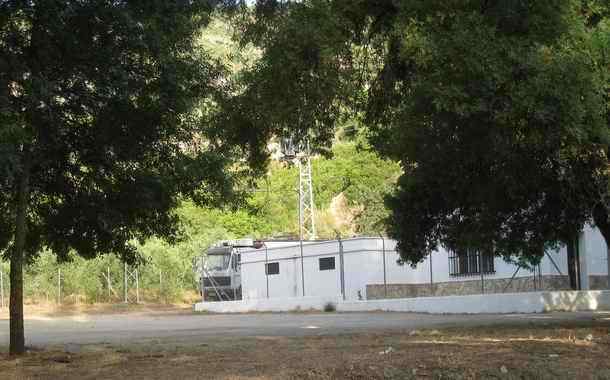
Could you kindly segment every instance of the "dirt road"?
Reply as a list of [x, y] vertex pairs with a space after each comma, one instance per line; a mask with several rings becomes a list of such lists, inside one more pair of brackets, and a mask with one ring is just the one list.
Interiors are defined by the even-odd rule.
[[8, 320], [0, 315], [0, 380], [40, 378], [59, 379], [217, 379], [230, 380], [261, 379], [461, 379], [610, 379], [610, 313], [567, 313], [528, 315], [436, 315], [397, 313], [305, 313], [230, 315], [194, 314], [187, 310], [136, 311], [130, 309], [122, 313], [31, 313], [26, 323], [29, 351], [22, 357], [11, 357], [5, 352], [8, 338]]
[[[37, 347], [60, 344], [71, 344], [75, 345], [96, 343], [125, 344], [157, 338], [178, 343], [197, 343], [211, 337], [222, 337], [275, 336], [292, 337], [318, 335], [335, 335], [347, 333], [368, 333], [391, 330], [408, 332], [415, 329], [504, 325], [525, 326], [547, 325], [555, 323], [600, 320], [610, 321], [610, 313], [567, 313], [492, 315], [443, 315], [400, 313], [296, 313], [220, 315], [196, 314], [187, 312], [177, 313], [134, 313], [99, 315], [75, 315], [58, 317], [32, 316], [26, 318], [26, 337], [28, 345]], [[0, 350], [6, 349], [8, 342], [9, 321], [4, 317], [0, 322]]]

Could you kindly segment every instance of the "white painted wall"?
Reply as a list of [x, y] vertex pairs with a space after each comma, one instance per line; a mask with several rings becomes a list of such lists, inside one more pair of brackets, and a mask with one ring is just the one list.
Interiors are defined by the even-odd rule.
[[235, 301], [213, 302], [201, 302], [194, 305], [194, 310], [201, 312], [230, 313], [259, 312], [282, 312], [300, 310], [324, 310], [325, 304], [332, 303], [339, 312], [391, 311], [402, 312], [465, 314], [492, 313], [537, 313], [555, 311], [610, 311], [610, 291], [558, 291], [556, 292], [539, 292], [475, 295], [436, 297], [424, 297], [400, 299], [354, 301], [350, 300], [344, 301], [339, 297], [308, 297], [286, 298], [254, 299]]
[[415, 298], [338, 302], [337, 311], [359, 312], [379, 310], [383, 311], [433, 313], [464, 314], [497, 313], [538, 313], [556, 311], [610, 311], [610, 291], [558, 291], [554, 292], [537, 292], [455, 296], [433, 297], [419, 297]]
[[[303, 297], [301, 272], [304, 271], [305, 297], [341, 297], [339, 241], [303, 242], [303, 266], [301, 270], [301, 248], [298, 242], [269, 243], [267, 248], [241, 250], [242, 295], [245, 300], [276, 298]], [[430, 258], [426, 259], [415, 268], [397, 264], [399, 256], [395, 250], [396, 241], [374, 237], [365, 237], [342, 240], [343, 250], [345, 281], [345, 299], [350, 300], [366, 299], [366, 284], [383, 284], [383, 248], [385, 244], [386, 279], [388, 284], [423, 284], [430, 283]], [[606, 274], [606, 246], [601, 234], [595, 229], [588, 227], [583, 234], [581, 256], [585, 265], [581, 265], [582, 274]], [[449, 275], [448, 252], [441, 248], [431, 255], [433, 268], [432, 279], [434, 283], [471, 280], [479, 280], [480, 276], [455, 277]], [[564, 246], [556, 251], [549, 251], [542, 261], [540, 266], [542, 275], [560, 275], [549, 256], [553, 259], [562, 275], [567, 275], [566, 250]], [[518, 267], [499, 258], [495, 258], [495, 274], [484, 274], [485, 279], [511, 278]], [[335, 270], [319, 271], [319, 260], [323, 257], [335, 257]], [[280, 274], [265, 276], [265, 260], [270, 263], [279, 262]], [[533, 276], [532, 272], [521, 268], [515, 277]], [[267, 296], [267, 280], [269, 285], [269, 293]]]

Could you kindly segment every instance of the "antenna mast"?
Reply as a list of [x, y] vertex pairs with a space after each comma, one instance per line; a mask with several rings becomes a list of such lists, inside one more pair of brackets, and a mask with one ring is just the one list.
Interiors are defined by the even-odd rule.
[[282, 139], [282, 151], [284, 160], [290, 161], [294, 163], [298, 166], [299, 172], [298, 204], [299, 210], [299, 227], [300, 239], [309, 240], [313, 240], [317, 237], [315, 225], [315, 207], [313, 191], [313, 182], [311, 162], [309, 146], [308, 140], [300, 147], [295, 146], [291, 138]]

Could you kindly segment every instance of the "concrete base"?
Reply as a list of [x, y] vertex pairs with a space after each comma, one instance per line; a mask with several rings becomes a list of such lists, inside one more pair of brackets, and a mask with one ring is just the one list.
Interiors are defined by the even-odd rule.
[[558, 291], [458, 296], [434, 297], [425, 297], [398, 299], [352, 301], [344, 301], [339, 297], [322, 297], [278, 298], [220, 302], [202, 302], [194, 305], [194, 310], [202, 312], [229, 313], [260, 312], [282, 312], [303, 310], [315, 310], [322, 311], [330, 303], [337, 311], [346, 312], [384, 311], [459, 314], [500, 313], [535, 313], [555, 311], [610, 311], [610, 291]]
[[[366, 296], [368, 300], [377, 299], [442, 296], [474, 295], [481, 294], [483, 288], [485, 294], [500, 293], [519, 293], [533, 291], [551, 291], [570, 290], [569, 280], [567, 276], [556, 276], [546, 275], [541, 279], [532, 276], [526, 277], [518, 277], [512, 280], [508, 278], [497, 279], [489, 278], [483, 280], [476, 278], [468, 279], [461, 281], [441, 282], [432, 284], [388, 284], [385, 286], [382, 284], [367, 284], [366, 291]], [[591, 288], [596, 290], [600, 288]]]
[[604, 290], [609, 289], [608, 282], [608, 276], [604, 275], [590, 275], [589, 278], [589, 289], [592, 290]]
[[341, 297], [299, 297], [297, 298], [282, 298], [254, 299], [234, 301], [214, 302], [199, 302], [194, 305], [194, 310], [218, 313], [233, 313], [256, 312], [275, 312], [298, 311], [317, 310], [322, 311], [328, 303], [335, 306], [340, 303]]

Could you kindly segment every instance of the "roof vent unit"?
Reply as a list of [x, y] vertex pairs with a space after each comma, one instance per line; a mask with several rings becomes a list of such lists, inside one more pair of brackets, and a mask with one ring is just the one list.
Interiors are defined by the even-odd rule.
[[253, 247], [254, 245], [254, 239], [250, 238], [247, 238], [243, 239], [239, 239], [232, 241], [232, 244], [230, 244], [234, 247]]

